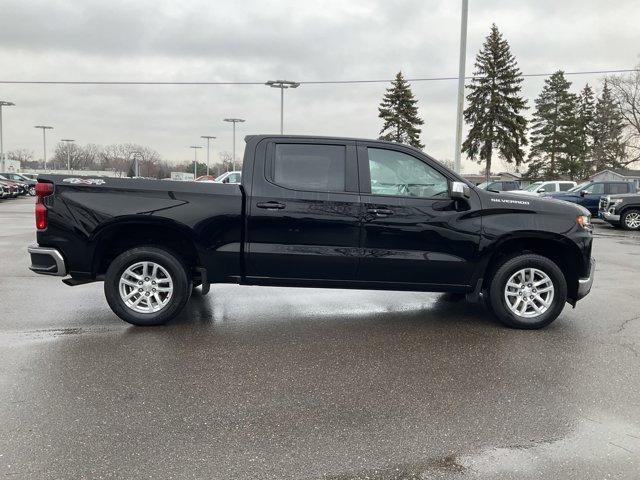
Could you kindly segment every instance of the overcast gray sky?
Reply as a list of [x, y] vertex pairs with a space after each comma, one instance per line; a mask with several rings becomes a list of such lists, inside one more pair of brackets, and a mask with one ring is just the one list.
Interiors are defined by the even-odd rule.
[[[0, 80], [27, 80], [263, 81], [282, 78], [300, 81], [392, 78], [401, 69], [408, 78], [457, 75], [460, 10], [459, 0], [239, 1], [103, 1], [3, 0], [0, 21]], [[213, 154], [217, 160], [219, 150], [231, 151], [231, 127], [221, 119], [234, 115], [248, 120], [238, 130], [240, 136], [251, 133], [277, 133], [279, 128], [279, 91], [263, 86], [94, 86], [0, 85], [0, 100], [14, 101], [18, 106], [4, 109], [5, 151], [22, 147], [32, 149], [38, 159], [42, 157], [41, 132], [32, 126], [45, 123], [56, 127], [50, 134], [50, 153], [59, 138], [73, 138], [82, 143], [103, 144], [133, 142], [152, 146], [171, 162], [192, 159], [190, 145], [198, 143], [200, 135], [215, 135]], [[640, 61], [640, 3], [636, 0], [470, 0], [467, 60], [467, 73], [493, 21], [509, 42], [523, 73], [632, 68]], [[286, 133], [376, 137], [381, 126], [376, 110], [387, 84], [357, 84], [353, 85], [306, 85], [285, 94], [285, 129]], [[456, 81], [413, 83], [413, 87], [425, 125], [422, 136], [426, 151], [441, 159], [453, 158], [455, 126]], [[544, 79], [526, 79], [523, 88], [531, 107]], [[570, 77], [576, 91], [587, 82], [599, 86], [600, 75]], [[463, 170], [477, 171], [477, 165], [466, 162]]]

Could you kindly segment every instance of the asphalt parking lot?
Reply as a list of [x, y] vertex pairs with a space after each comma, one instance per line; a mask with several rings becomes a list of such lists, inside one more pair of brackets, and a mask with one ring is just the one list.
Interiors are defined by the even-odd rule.
[[165, 327], [136, 328], [122, 322], [109, 310], [99, 283], [75, 287], [29, 272], [26, 246], [34, 241], [33, 198], [0, 202], [0, 477], [21, 478], [427, 479], [639, 478], [640, 458], [640, 235], [597, 225], [594, 255], [598, 262], [593, 292], [574, 309], [568, 306], [556, 322], [541, 332], [509, 330], [492, 320], [481, 306], [457, 301], [440, 294], [218, 286], [207, 297], [195, 296], [179, 320]]

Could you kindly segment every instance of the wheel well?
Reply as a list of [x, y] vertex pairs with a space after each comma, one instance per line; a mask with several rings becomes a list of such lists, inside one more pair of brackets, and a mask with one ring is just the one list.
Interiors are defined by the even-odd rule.
[[199, 266], [199, 257], [194, 243], [186, 233], [177, 228], [163, 225], [131, 224], [124, 224], [112, 228], [99, 237], [94, 251], [93, 262], [93, 271], [97, 276], [104, 274], [112, 261], [119, 255], [129, 249], [144, 245], [162, 248], [169, 250], [184, 262], [188, 269], [187, 273], [191, 276], [195, 268]]
[[508, 240], [501, 244], [492, 255], [487, 266], [483, 281], [483, 289], [488, 288], [491, 280], [498, 267], [504, 260], [517, 255], [529, 253], [533, 253], [548, 258], [558, 265], [565, 277], [567, 285], [567, 299], [575, 299], [577, 295], [578, 281], [583, 259], [578, 248], [554, 239], [528, 239], [514, 239]]
[[628, 205], [630, 206], [625, 206], [620, 212], [620, 216], [624, 215], [624, 214], [630, 210], [635, 210], [640, 211], [640, 206], [638, 205]]

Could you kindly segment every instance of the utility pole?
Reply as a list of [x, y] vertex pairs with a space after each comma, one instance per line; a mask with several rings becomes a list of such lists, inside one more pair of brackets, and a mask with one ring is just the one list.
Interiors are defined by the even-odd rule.
[[233, 123], [233, 160], [232, 158], [233, 166], [233, 170], [236, 170], [236, 162], [235, 149], [236, 143], [235, 139], [236, 135], [236, 123], [242, 123], [246, 121], [244, 119], [236, 118], [225, 118], [224, 121]]
[[5, 164], [4, 152], [3, 147], [3, 136], [2, 115], [2, 106], [15, 106], [14, 102], [4, 101], [0, 101], [0, 166], [3, 172], [6, 171]]
[[280, 134], [283, 135], [283, 126], [284, 104], [284, 89], [291, 88], [298, 88], [301, 83], [292, 81], [285, 80], [270, 80], [264, 83], [266, 85], [273, 88], [279, 88], [281, 92], [281, 98], [280, 121]]
[[215, 139], [217, 138], [214, 136], [212, 136], [205, 135], [200, 137], [207, 140], [207, 162], [206, 175], [209, 176], [210, 150], [210, 140]]
[[467, 32], [468, 6], [468, 0], [462, 0], [461, 24], [460, 37], [459, 70], [458, 87], [456, 129], [455, 149], [454, 156], [455, 160], [454, 165], [454, 170], [459, 174], [461, 169], [461, 154], [463, 117], [464, 101], [466, 54]]
[[194, 181], [197, 177], [197, 150], [203, 148], [202, 146], [196, 145], [194, 146], [190, 146], [190, 148], [194, 149]]
[[51, 129], [53, 129], [53, 127], [44, 125], [39, 125], [34, 127], [37, 128], [42, 129], [43, 135], [43, 155], [44, 167], [45, 171], [47, 169], [46, 150], [46, 130]]
[[67, 169], [69, 173], [71, 173], [70, 162], [70, 151], [71, 143], [75, 141], [76, 140], [70, 139], [61, 139], [61, 141], [66, 143], [67, 147]]

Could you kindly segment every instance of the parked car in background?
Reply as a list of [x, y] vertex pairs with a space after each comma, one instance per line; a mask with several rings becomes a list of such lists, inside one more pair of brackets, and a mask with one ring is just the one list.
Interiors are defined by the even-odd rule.
[[588, 209], [592, 215], [597, 216], [599, 207], [600, 200], [603, 195], [615, 195], [636, 192], [636, 185], [632, 182], [614, 182], [606, 181], [604, 182], [585, 182], [573, 188], [566, 192], [558, 192], [543, 196], [553, 198], [578, 204]]
[[541, 181], [533, 183], [524, 189], [512, 191], [511, 193], [518, 194], [539, 196], [542, 194], [546, 194], [564, 191], [567, 191], [576, 186], [576, 182], [570, 181]]
[[621, 227], [628, 230], [640, 230], [640, 194], [636, 193], [631, 193], [627, 194], [611, 195], [602, 196], [600, 200], [598, 216], [612, 225], [616, 227]]
[[495, 192], [512, 191], [518, 190], [521, 187], [517, 181], [490, 181], [488, 182], [484, 182], [476, 186], [481, 189]]
[[216, 177], [211, 175], [203, 175], [195, 179], [195, 181], [202, 182], [215, 182]]
[[240, 184], [242, 179], [242, 171], [231, 171], [223, 174], [216, 178], [214, 182], [218, 183]]
[[0, 199], [4, 199], [9, 197], [10, 195], [10, 189], [9, 187], [2, 184], [0, 184]]
[[35, 190], [36, 180], [28, 178], [21, 174], [17, 173], [4, 172], [0, 172], [0, 176], [9, 180], [17, 182], [22, 184], [26, 184], [28, 191], [29, 196], [35, 196]]
[[6, 180], [4, 180], [0, 178], [0, 184], [7, 188], [8, 192], [8, 198], [17, 198], [20, 194], [20, 189], [18, 185], [14, 182]]
[[[18, 188], [19, 195], [29, 195], [30, 185], [23, 181], [16, 180], [7, 178], [2, 174], [0, 174], [0, 180], [7, 181], [14, 183]], [[33, 194], [35, 195], [35, 188], [34, 186]]]

